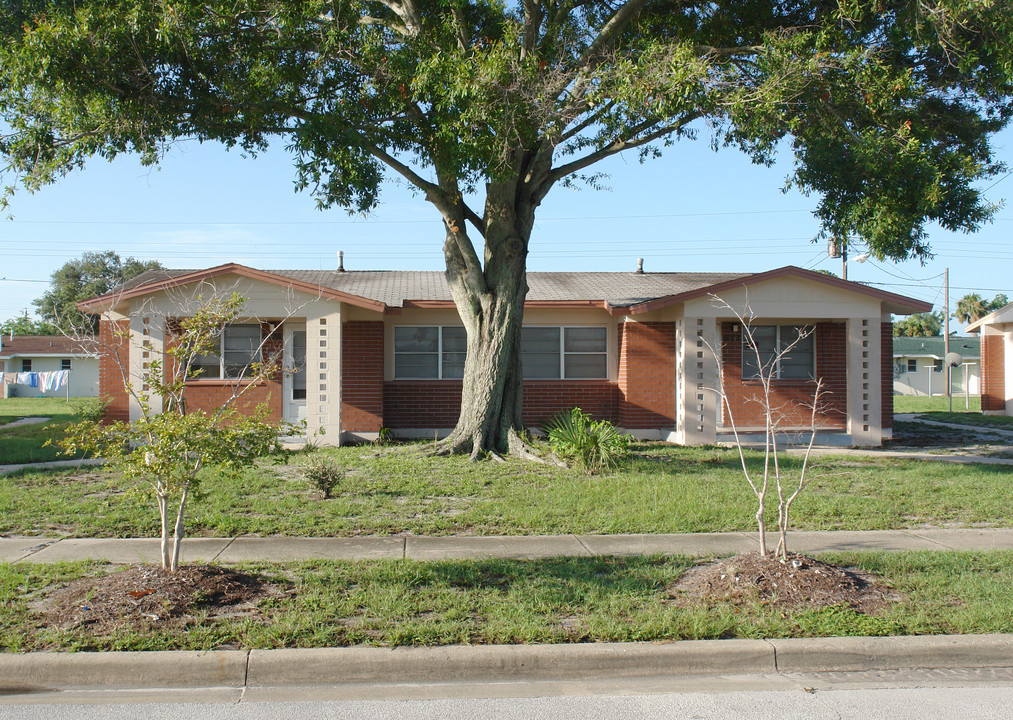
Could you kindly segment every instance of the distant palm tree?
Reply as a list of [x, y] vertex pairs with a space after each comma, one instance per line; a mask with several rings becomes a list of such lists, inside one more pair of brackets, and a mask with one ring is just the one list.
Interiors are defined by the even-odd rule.
[[925, 337], [940, 336], [943, 319], [941, 311], [928, 313], [919, 313], [910, 315], [905, 318], [894, 323], [893, 336], [916, 337]]
[[983, 300], [981, 296], [976, 293], [969, 293], [957, 301], [957, 306], [953, 317], [965, 324], [974, 322], [988, 314], [992, 311], [989, 303]]

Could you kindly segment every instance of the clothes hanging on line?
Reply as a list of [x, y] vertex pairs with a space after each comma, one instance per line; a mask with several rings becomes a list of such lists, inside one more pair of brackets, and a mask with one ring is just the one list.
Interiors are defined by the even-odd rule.
[[59, 390], [68, 382], [70, 370], [60, 370], [58, 371], [51, 371], [38, 373], [39, 377], [39, 388], [45, 392], [53, 392]]
[[53, 392], [58, 391], [64, 387], [69, 380], [70, 370], [59, 370], [57, 371], [27, 372], [13, 373], [10, 374], [16, 377], [15, 381], [19, 384], [26, 385], [33, 388], [37, 388], [44, 392]]

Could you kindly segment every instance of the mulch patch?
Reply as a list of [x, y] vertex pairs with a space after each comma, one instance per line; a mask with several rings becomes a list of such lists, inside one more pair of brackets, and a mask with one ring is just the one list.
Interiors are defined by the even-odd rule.
[[668, 588], [671, 601], [683, 605], [692, 605], [720, 601], [738, 605], [758, 603], [788, 609], [803, 609], [833, 606], [847, 606], [865, 614], [874, 614], [885, 606], [901, 598], [870, 575], [859, 570], [841, 568], [801, 554], [788, 553], [786, 562], [771, 554], [765, 556], [753, 551], [691, 568], [676, 582]]
[[78, 579], [56, 590], [36, 606], [48, 625], [64, 630], [83, 628], [94, 633], [126, 629], [165, 629], [186, 627], [198, 618], [219, 617], [263, 617], [255, 604], [262, 599], [278, 593], [274, 587], [253, 576], [231, 569], [210, 565], [184, 565], [174, 574], [155, 565], [139, 565], [105, 575]]

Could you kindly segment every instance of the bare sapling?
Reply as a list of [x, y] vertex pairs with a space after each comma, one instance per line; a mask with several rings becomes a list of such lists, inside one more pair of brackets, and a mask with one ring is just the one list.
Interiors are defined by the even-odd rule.
[[[767, 499], [772, 489], [777, 495], [777, 523], [779, 540], [774, 553], [786, 562], [790, 510], [794, 502], [810, 481], [811, 471], [809, 463], [817, 432], [817, 420], [826, 391], [821, 378], [815, 378], [812, 402], [787, 407], [777, 401], [774, 390], [782, 362], [807, 338], [815, 332], [813, 327], [800, 327], [788, 342], [762, 347], [757, 339], [753, 321], [754, 317], [747, 301], [742, 312], [715, 295], [716, 304], [734, 314], [742, 330], [742, 357], [748, 354], [756, 364], [748, 378], [757, 383], [757, 393], [745, 400], [760, 407], [764, 428], [762, 473], [751, 469], [745, 454], [746, 445], [735, 419], [735, 408], [723, 384], [713, 390], [718, 396], [734, 438], [743, 474], [756, 499], [756, 519], [760, 555], [768, 555], [765, 522]], [[808, 434], [808, 442], [802, 464], [795, 479], [786, 474], [780, 459], [779, 436], [798, 431], [798, 427], [788, 428], [789, 423], [794, 426], [798, 408], [809, 409], [809, 423], [804, 432]], [[711, 347], [716, 358], [719, 354]]]

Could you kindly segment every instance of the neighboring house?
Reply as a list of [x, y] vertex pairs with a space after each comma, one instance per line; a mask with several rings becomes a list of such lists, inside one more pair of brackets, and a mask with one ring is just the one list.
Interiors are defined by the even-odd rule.
[[1013, 302], [966, 326], [965, 332], [979, 335], [981, 343], [981, 406], [983, 414], [1013, 415]]
[[[63, 336], [16, 336], [0, 336], [0, 371], [3, 375], [2, 397], [94, 397], [99, 395], [99, 359], [87, 340], [84, 344]], [[20, 380], [27, 380], [25, 373], [35, 373], [37, 381], [40, 374], [57, 372], [63, 370], [69, 371], [64, 378], [67, 382], [57, 389], [45, 391]]]
[[[944, 366], [945, 338], [939, 337], [893, 337], [894, 374], [894, 393], [904, 395], [946, 395], [946, 375]], [[950, 336], [950, 352], [961, 355], [962, 363], [951, 370], [951, 394], [980, 394], [980, 340], [976, 337]]]
[[[529, 273], [522, 337], [525, 423], [535, 425], [574, 405], [639, 437], [705, 445], [730, 438], [731, 425], [714, 389], [720, 386], [730, 399], [739, 431], [763, 431], [763, 417], [754, 401], [760, 386], [743, 354], [743, 326], [716, 297], [745, 314], [751, 309], [756, 337], [765, 353], [787, 344], [801, 325], [810, 331], [779, 368], [772, 392], [790, 426], [806, 427], [816, 377], [822, 378], [827, 392], [816, 419], [823, 443], [875, 446], [892, 433], [893, 364], [891, 315], [929, 311], [927, 303], [799, 268], [787, 267], [761, 273]], [[466, 340], [443, 272], [262, 271], [230, 263], [209, 270], [150, 270], [109, 294], [80, 303], [82, 308], [101, 315], [100, 342], [112, 352], [101, 363], [101, 392], [112, 397], [111, 418], [138, 418], [138, 405], [122, 390], [120, 368], [128, 369], [135, 390], [146, 391], [150, 362], [171, 338], [174, 326], [198, 293], [237, 291], [247, 298], [243, 319], [224, 330], [222, 357], [203, 358], [207, 373], [187, 383], [186, 398], [189, 408], [217, 408], [234, 391], [236, 368], [265, 354], [282, 354], [284, 369], [246, 393], [250, 401], [267, 402], [276, 420], [306, 421], [307, 430], [321, 444], [372, 438], [384, 427], [401, 436], [433, 437], [453, 429], [459, 412]]]

